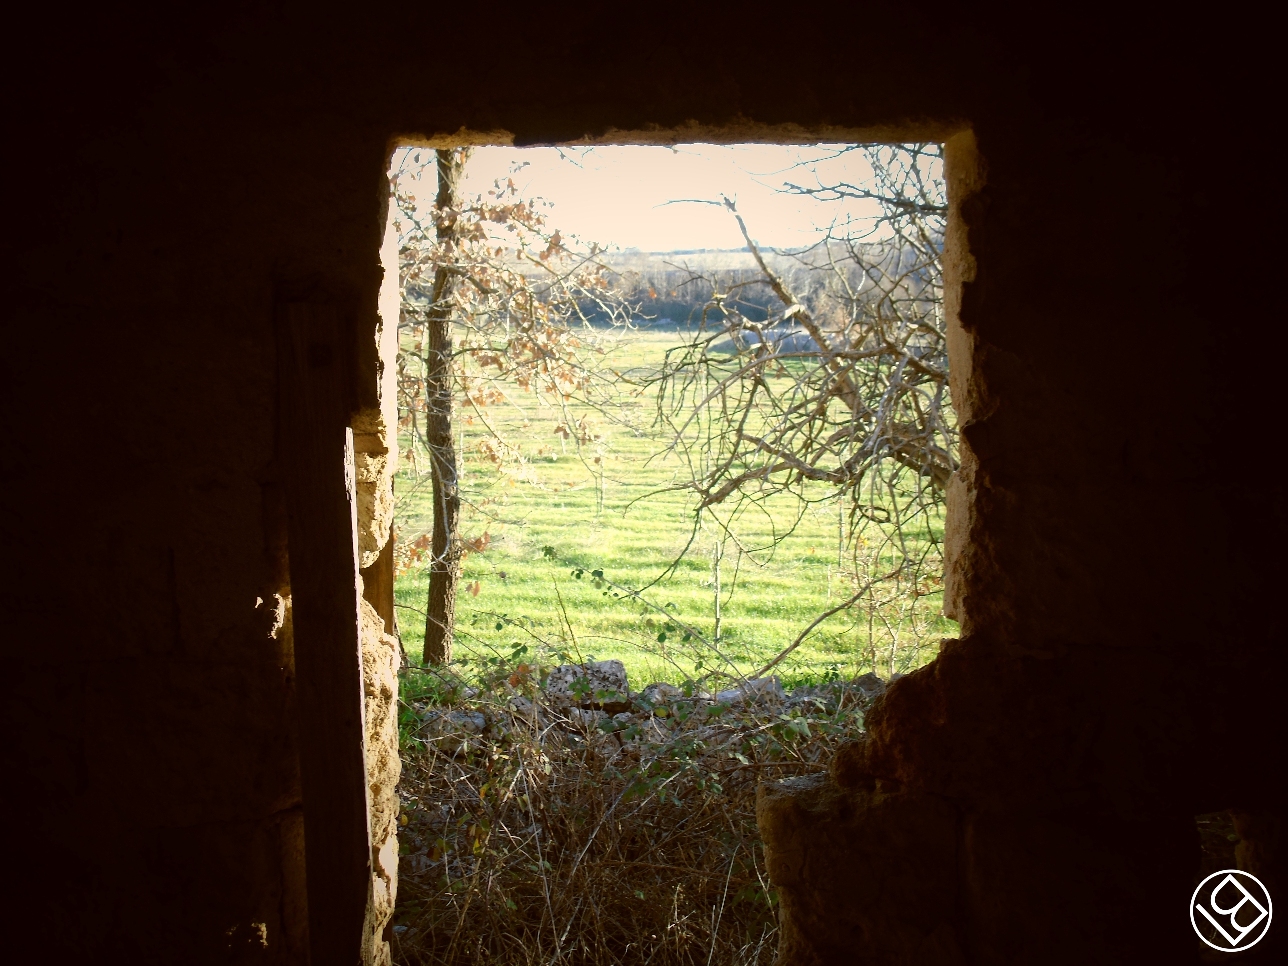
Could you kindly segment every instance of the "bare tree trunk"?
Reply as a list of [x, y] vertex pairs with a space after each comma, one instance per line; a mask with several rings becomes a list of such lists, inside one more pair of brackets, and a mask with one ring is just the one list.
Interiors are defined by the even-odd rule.
[[[430, 452], [434, 513], [428, 595], [424, 641], [424, 663], [441, 665], [451, 659], [454, 618], [461, 551], [458, 533], [460, 502], [457, 456], [453, 442], [452, 317], [451, 296], [456, 280], [446, 264], [440, 264], [435, 271], [432, 306], [427, 314], [426, 381], [427, 410], [425, 438]], [[436, 202], [438, 210], [437, 239], [447, 262], [457, 246], [457, 218], [461, 208], [460, 179], [469, 152], [464, 149], [437, 150], [438, 188]]]

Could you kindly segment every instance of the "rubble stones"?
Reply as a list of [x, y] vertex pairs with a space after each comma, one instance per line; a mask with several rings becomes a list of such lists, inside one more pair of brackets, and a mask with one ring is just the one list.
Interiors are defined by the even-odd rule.
[[488, 721], [483, 713], [474, 711], [450, 711], [446, 712], [432, 712], [424, 718], [424, 733], [437, 742], [442, 750], [449, 754], [460, 754], [478, 744], [477, 739], [481, 737], [487, 729]]
[[733, 706], [740, 706], [750, 702], [782, 703], [787, 697], [778, 677], [774, 676], [766, 678], [757, 678], [749, 679], [736, 688], [721, 691], [715, 696], [716, 702]]
[[509, 707], [518, 714], [525, 717], [532, 717], [540, 713], [537, 704], [528, 697], [521, 695], [516, 695], [510, 698]]
[[438, 709], [425, 712], [423, 733], [447, 754], [459, 755], [490, 742], [501, 742], [520, 720], [540, 728], [542, 742], [560, 746], [585, 742], [610, 759], [620, 750], [641, 753], [649, 746], [678, 739], [723, 745], [745, 729], [747, 719], [759, 721], [789, 716], [832, 715], [846, 708], [865, 709], [887, 686], [876, 674], [866, 674], [849, 682], [835, 681], [800, 687], [787, 694], [778, 676], [749, 680], [715, 695], [665, 682], [654, 682], [631, 695], [624, 666], [616, 660], [555, 667], [548, 675], [543, 688], [530, 696], [512, 690], [505, 705], [484, 706], [483, 711]]
[[647, 685], [638, 696], [635, 704], [644, 708], [656, 708], [660, 706], [671, 704], [686, 697], [684, 689], [672, 684], [660, 682]]
[[570, 708], [568, 712], [569, 720], [574, 724], [586, 728], [595, 728], [603, 721], [609, 718], [608, 712], [597, 709]]
[[[874, 673], [869, 672], [857, 678], [852, 682], [852, 686], [863, 692], [865, 696], [874, 697], [885, 689], [886, 684], [881, 678]], [[896, 678], [902, 676], [896, 673], [893, 677]]]
[[616, 660], [606, 660], [577, 665], [561, 665], [551, 670], [544, 685], [544, 693], [549, 705], [558, 708], [574, 707], [585, 708], [596, 708], [612, 714], [629, 710], [631, 706], [627, 676], [623, 662]]

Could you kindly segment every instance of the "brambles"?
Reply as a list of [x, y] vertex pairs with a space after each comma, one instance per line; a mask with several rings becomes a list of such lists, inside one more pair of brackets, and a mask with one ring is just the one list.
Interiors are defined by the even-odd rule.
[[629, 711], [611, 715], [598, 708], [600, 694], [552, 696], [543, 685], [551, 669], [518, 653], [477, 670], [470, 686], [447, 669], [432, 675], [417, 671], [403, 704], [404, 775], [402, 785], [400, 901], [394, 934], [396, 959], [406, 964], [527, 963], [769, 964], [776, 950], [775, 898], [768, 884], [755, 822], [755, 786], [759, 780], [821, 771], [836, 745], [862, 727], [862, 712], [881, 686], [871, 674], [853, 683], [828, 682], [784, 695], [779, 687], [741, 685], [710, 695], [694, 682], [652, 685], [630, 695]]

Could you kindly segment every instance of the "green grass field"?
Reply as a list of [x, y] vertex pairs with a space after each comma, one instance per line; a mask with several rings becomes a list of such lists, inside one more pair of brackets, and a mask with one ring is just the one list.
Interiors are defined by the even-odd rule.
[[[853, 547], [838, 566], [839, 507], [835, 496], [820, 490], [821, 501], [806, 508], [793, 532], [770, 550], [774, 531], [790, 528], [802, 510], [795, 499], [783, 496], [738, 524], [747, 554], [726, 543], [721, 564], [721, 629], [715, 648], [685, 634], [686, 626], [714, 640], [716, 535], [710, 524], [695, 533], [689, 494], [665, 490], [684, 475], [678, 460], [662, 458], [664, 439], [651, 428], [655, 397], [623, 383], [609, 411], [575, 408], [594, 438], [580, 446], [554, 432], [566, 415], [534, 404], [534, 396], [510, 389], [514, 405], [489, 406], [486, 418], [521, 449], [522, 463], [497, 466], [479, 448], [488, 435], [479, 419], [462, 418], [463, 488], [462, 537], [468, 541], [489, 535], [485, 552], [469, 554], [463, 564], [454, 657], [465, 662], [510, 655], [521, 645], [554, 657], [560, 650], [580, 659], [622, 659], [636, 688], [654, 680], [682, 681], [700, 667], [751, 673], [793, 641], [819, 613], [853, 593], [855, 570]], [[883, 675], [918, 666], [934, 655], [939, 638], [955, 635], [957, 626], [938, 615], [943, 596], [936, 591], [908, 606], [856, 607], [824, 622], [777, 670], [789, 684], [874, 670]], [[399, 540], [406, 544], [431, 527], [432, 505], [428, 480], [418, 485], [412, 461], [404, 459], [396, 482]], [[401, 633], [410, 660], [421, 660], [427, 575], [415, 567], [400, 576], [395, 587]], [[679, 338], [673, 331], [624, 335], [611, 361], [616, 368], [638, 374], [654, 366]], [[653, 584], [688, 544], [691, 550], [669, 576]], [[640, 601], [623, 592], [651, 585]], [[608, 585], [592, 577], [601, 570]]]

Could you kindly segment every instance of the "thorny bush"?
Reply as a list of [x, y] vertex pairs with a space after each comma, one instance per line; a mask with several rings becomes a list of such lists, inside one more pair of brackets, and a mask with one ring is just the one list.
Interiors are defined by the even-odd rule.
[[410, 671], [400, 711], [403, 759], [399, 904], [393, 934], [395, 960], [410, 966], [434, 964], [769, 964], [777, 947], [776, 898], [770, 886], [755, 822], [755, 789], [759, 781], [822, 771], [838, 743], [861, 729], [863, 709], [881, 685], [872, 674], [850, 683], [831, 681], [784, 696], [767, 691], [747, 700], [717, 700], [694, 683], [648, 688], [631, 696], [631, 710], [614, 716], [584, 707], [556, 707], [540, 688], [549, 669], [516, 653], [491, 659], [468, 687], [459, 667]]

